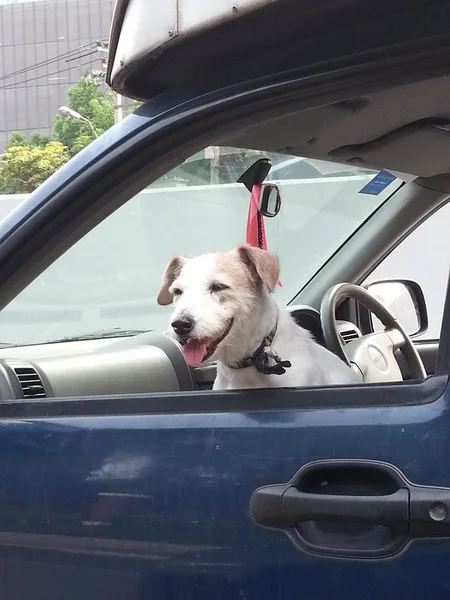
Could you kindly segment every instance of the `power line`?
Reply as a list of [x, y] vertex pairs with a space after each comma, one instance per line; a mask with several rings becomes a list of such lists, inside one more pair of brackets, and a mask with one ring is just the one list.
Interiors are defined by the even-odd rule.
[[68, 63], [82, 58], [88, 56], [92, 54], [97, 53], [97, 49], [96, 48], [91, 52], [85, 53], [74, 57], [72, 58], [67, 58], [64, 62]]
[[[57, 81], [53, 81], [49, 83], [43, 83], [35, 84], [32, 86], [22, 85], [18, 85], [12, 84], [5, 89], [25, 90], [29, 90], [41, 88], [45, 88], [60, 87], [62, 82]], [[65, 80], [63, 85], [70, 85], [68, 86], [74, 85], [79, 82], [79, 75], [76, 79], [70, 80]], [[90, 62], [85, 64], [91, 64]], [[72, 68], [75, 69], [75, 67]]]
[[[29, 79], [18, 82], [4, 86], [0, 86], [0, 90], [4, 90], [13, 89], [20, 86], [25, 87], [29, 86], [22, 86], [22, 84], [27, 83], [41, 79], [45, 77], [49, 77], [53, 75], [58, 75], [65, 72], [72, 70], [78, 67], [82, 67], [87, 65], [91, 65], [93, 61], [89, 61], [79, 65], [73, 66], [50, 73], [49, 73]], [[98, 52], [95, 50], [90, 54], [95, 54]]]
[[78, 53], [83, 50], [88, 48], [94, 44], [97, 49], [97, 42], [94, 41], [84, 45], [80, 46], [75, 49], [60, 54], [56, 56], [46, 60], [13, 72], [0, 76], [0, 81], [3, 81], [9, 78], [46, 66], [64, 59], [68, 62], [72, 60], [76, 60], [77, 58], [81, 58], [85, 55], [71, 57], [71, 55]]
[[71, 60], [76, 60], [77, 56], [71, 57], [71, 56], [92, 45], [94, 42], [73, 50], [62, 53], [50, 59], [45, 60], [35, 64], [16, 71], [12, 72], [0, 77], [0, 81], [3, 81], [9, 78], [16, 76], [21, 75], [29, 71], [32, 71], [49, 65], [64, 59]]

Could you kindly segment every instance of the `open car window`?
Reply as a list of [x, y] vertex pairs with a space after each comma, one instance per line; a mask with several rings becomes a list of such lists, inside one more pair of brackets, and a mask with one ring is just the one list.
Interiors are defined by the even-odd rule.
[[449, 272], [449, 264], [448, 259], [450, 247], [450, 240], [448, 234], [448, 225], [450, 217], [450, 202], [441, 208], [406, 237], [377, 267], [363, 283], [367, 285], [376, 281], [390, 279], [408, 279], [417, 282], [421, 287], [424, 294], [428, 316], [428, 325], [427, 329], [414, 337], [415, 340], [426, 341], [436, 341], [440, 338], [442, 322]]
[[274, 167], [266, 179], [278, 182], [282, 197], [281, 211], [276, 217], [265, 221], [268, 248], [280, 256], [282, 287], [277, 288], [276, 293], [281, 304], [287, 304], [306, 283], [339, 248], [401, 185], [401, 180], [391, 178], [384, 188], [371, 184], [378, 172], [315, 160], [245, 149], [210, 147], [197, 154], [136, 195], [71, 248], [33, 282], [0, 313], [0, 340], [4, 343], [19, 345], [48, 342], [64, 337], [100, 334], [105, 331], [153, 330], [162, 331], [166, 328], [170, 308], [157, 306], [156, 297], [165, 265], [173, 254], [198, 254], [210, 251], [230, 249], [244, 241], [250, 192], [236, 180], [258, 158], [268, 155]]

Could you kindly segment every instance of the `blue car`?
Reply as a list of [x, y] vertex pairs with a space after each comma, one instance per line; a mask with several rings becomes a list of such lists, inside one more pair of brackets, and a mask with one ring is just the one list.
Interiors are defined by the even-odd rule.
[[[401, 272], [390, 278], [375, 278], [377, 269], [431, 219], [440, 219], [450, 196], [450, 2], [265, 0], [148, 3], [117, 0], [109, 47], [108, 81], [116, 92], [144, 103], [74, 157], [0, 223], [0, 597], [9, 600], [375, 600], [431, 600], [448, 597], [450, 546], [450, 293], [432, 310], [422, 283]], [[174, 254], [229, 249], [244, 241], [249, 192], [237, 179], [260, 157], [269, 158], [282, 201], [279, 214], [266, 220], [267, 246], [280, 256], [281, 272], [276, 298], [298, 323], [361, 374], [360, 386], [211, 391], [216, 372], [214, 362], [189, 368], [178, 343], [168, 336], [170, 309], [155, 302], [165, 264]], [[432, 239], [410, 263], [424, 262], [428, 276], [444, 289], [448, 282], [449, 255], [434, 249], [444, 240]]]

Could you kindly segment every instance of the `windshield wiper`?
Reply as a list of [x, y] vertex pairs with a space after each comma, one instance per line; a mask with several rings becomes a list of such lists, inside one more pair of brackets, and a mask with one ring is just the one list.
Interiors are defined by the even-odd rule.
[[51, 344], [75, 341], [79, 341], [100, 339], [122, 337], [130, 337], [149, 332], [154, 330], [134, 329], [125, 329], [115, 328], [113, 329], [105, 329], [78, 335], [68, 336], [40, 343], [41, 345], [46, 344]]

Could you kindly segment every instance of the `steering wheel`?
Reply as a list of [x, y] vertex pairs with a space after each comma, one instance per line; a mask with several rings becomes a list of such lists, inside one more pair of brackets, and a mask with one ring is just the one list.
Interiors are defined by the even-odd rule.
[[[421, 358], [408, 335], [400, 324], [383, 304], [362, 287], [344, 282], [333, 287], [325, 294], [321, 304], [321, 321], [325, 343], [327, 348], [336, 354], [353, 369], [361, 374], [365, 383], [402, 381], [403, 377], [393, 353], [399, 348], [406, 361], [413, 379], [425, 379], [427, 375]], [[345, 298], [351, 298], [361, 304], [374, 314], [381, 321], [385, 328], [383, 332], [367, 334], [344, 345], [343, 341], [338, 331], [335, 313], [338, 302]]]

